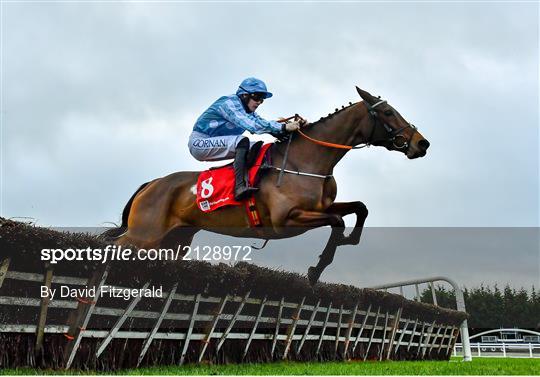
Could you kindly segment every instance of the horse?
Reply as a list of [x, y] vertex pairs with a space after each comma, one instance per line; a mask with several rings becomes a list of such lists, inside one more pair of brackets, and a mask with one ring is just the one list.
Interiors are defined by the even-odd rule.
[[[131, 245], [141, 248], [159, 248], [172, 240], [180, 245], [191, 245], [194, 236], [200, 229], [237, 237], [248, 237], [266, 240], [297, 236], [317, 227], [331, 226], [331, 233], [316, 265], [309, 267], [307, 276], [312, 286], [316, 284], [325, 268], [332, 263], [338, 245], [358, 245], [369, 209], [361, 201], [347, 202], [335, 202], [337, 191], [336, 181], [332, 174], [334, 168], [348, 151], [372, 145], [403, 153], [409, 160], [425, 156], [430, 143], [420, 134], [417, 128], [402, 117], [399, 112], [384, 100], [356, 87], [362, 101], [352, 103], [317, 121], [307, 125], [297, 132], [289, 143], [281, 142], [274, 143], [270, 148], [271, 166], [262, 172], [259, 184], [260, 190], [255, 193], [256, 206], [260, 215], [261, 227], [250, 227], [244, 206], [228, 206], [209, 213], [202, 212], [196, 204], [196, 185], [199, 172], [177, 172], [141, 185], [128, 201], [123, 211], [121, 225], [106, 232], [106, 236], [119, 245]], [[349, 235], [345, 235], [345, 225], [343, 217], [352, 214], [356, 214], [356, 223]], [[281, 183], [275, 185], [279, 174]]]

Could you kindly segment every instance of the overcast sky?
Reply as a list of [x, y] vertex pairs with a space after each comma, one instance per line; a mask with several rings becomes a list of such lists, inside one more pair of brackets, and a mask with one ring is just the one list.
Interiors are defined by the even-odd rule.
[[260, 107], [260, 115], [269, 119], [300, 113], [313, 121], [350, 101], [359, 101], [354, 85], [387, 99], [406, 119], [418, 126], [431, 145], [426, 158], [411, 161], [399, 153], [373, 148], [349, 152], [335, 170], [339, 201], [363, 200], [370, 210], [367, 227], [539, 227], [539, 190], [538, 3], [439, 2], [435, 3], [206, 3], [59, 3], [2, 3], [2, 176], [1, 215], [5, 217], [31, 217], [43, 226], [97, 226], [119, 219], [123, 205], [141, 183], [175, 171], [206, 169], [210, 164], [195, 161], [186, 149], [187, 140], [196, 117], [219, 96], [233, 93], [241, 80], [249, 75], [264, 79], [275, 96]]

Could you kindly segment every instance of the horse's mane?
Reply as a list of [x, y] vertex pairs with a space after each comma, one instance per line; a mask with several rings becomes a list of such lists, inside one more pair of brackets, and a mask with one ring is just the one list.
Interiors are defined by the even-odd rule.
[[330, 113], [326, 116], [322, 117], [318, 120], [309, 124], [306, 128], [306, 130], [308, 130], [312, 127], [320, 124], [325, 122], [332, 117], [358, 103], [349, 102], [349, 104], [345, 106], [346, 105], [341, 106], [341, 109], [337, 108], [335, 108], [334, 112]]
[[[313, 127], [318, 125], [323, 124], [329, 119], [336, 115], [337, 114], [349, 108], [358, 103], [349, 102], [349, 104], [345, 106], [345, 105], [341, 106], [341, 109], [337, 108], [335, 108], [334, 112], [330, 113], [326, 116], [322, 117], [318, 120], [314, 122], [309, 123], [307, 127], [303, 128], [303, 130], [307, 130], [308, 131]], [[278, 144], [279, 144], [283, 142], [285, 139], [286, 141], [288, 137], [287, 137], [283, 139], [278, 139], [274, 142]]]

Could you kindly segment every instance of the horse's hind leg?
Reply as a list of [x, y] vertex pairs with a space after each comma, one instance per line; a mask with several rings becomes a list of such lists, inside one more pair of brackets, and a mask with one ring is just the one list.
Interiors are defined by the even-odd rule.
[[190, 247], [194, 236], [200, 229], [199, 228], [191, 227], [178, 226], [170, 230], [163, 238], [160, 243], [160, 248], [174, 249], [180, 251], [179, 255], [183, 255], [187, 253], [187, 248]]
[[357, 245], [360, 240], [365, 221], [368, 215], [368, 210], [364, 203], [357, 201], [355, 202], [338, 202], [334, 203], [326, 209], [325, 213], [331, 213], [336, 214], [342, 217], [353, 213], [356, 214], [356, 222], [353, 231], [347, 236], [342, 239], [339, 245]]

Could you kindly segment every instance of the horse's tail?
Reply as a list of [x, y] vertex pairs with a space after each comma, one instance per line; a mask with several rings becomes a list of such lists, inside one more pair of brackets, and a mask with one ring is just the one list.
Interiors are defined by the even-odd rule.
[[150, 181], [143, 184], [135, 191], [126, 204], [123, 210], [122, 215], [121, 226], [113, 228], [107, 230], [100, 235], [100, 238], [107, 240], [111, 240], [115, 239], [119, 237], [126, 232], [128, 225], [128, 220], [132, 205], [134, 200], [138, 193], [144, 189], [148, 184], [153, 181]]

